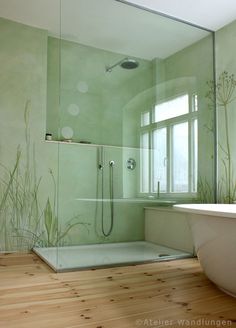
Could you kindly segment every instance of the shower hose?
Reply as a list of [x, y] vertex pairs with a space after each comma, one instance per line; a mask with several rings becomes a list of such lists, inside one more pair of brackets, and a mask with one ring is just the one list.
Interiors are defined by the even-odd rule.
[[103, 184], [103, 178], [102, 181], [102, 211], [101, 216], [102, 214], [102, 232], [105, 237], [108, 237], [111, 233], [113, 229], [114, 221], [114, 173], [114, 161], [111, 160], [109, 163], [109, 187], [110, 205], [110, 226], [108, 232], [105, 232], [104, 223], [104, 210], [103, 201], [104, 197]]

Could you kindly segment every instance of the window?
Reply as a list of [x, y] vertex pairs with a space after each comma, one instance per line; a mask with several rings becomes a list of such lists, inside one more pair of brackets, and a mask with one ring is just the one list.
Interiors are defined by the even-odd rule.
[[197, 95], [191, 95], [185, 94], [155, 105], [153, 110], [143, 112], [141, 115], [140, 144], [141, 147], [140, 156], [141, 167], [140, 188], [140, 193], [150, 194], [159, 192], [163, 194], [195, 193], [197, 186], [197, 112], [198, 108]]

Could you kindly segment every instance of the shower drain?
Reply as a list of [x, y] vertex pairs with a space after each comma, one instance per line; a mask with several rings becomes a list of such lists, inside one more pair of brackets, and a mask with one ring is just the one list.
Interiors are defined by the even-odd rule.
[[168, 254], [162, 253], [157, 255], [159, 256], [157, 257], [166, 257], [171, 255]]

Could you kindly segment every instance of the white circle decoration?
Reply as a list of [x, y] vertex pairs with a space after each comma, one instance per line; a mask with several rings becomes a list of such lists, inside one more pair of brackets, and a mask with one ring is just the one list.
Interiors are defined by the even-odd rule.
[[70, 139], [72, 138], [74, 133], [72, 128], [70, 127], [63, 127], [61, 130], [62, 136], [66, 139]]
[[77, 116], [79, 114], [80, 110], [79, 111], [79, 106], [75, 104], [71, 104], [67, 107], [69, 108], [67, 109], [69, 114], [71, 114], [73, 116]]
[[77, 85], [77, 88], [79, 92], [83, 93], [87, 93], [89, 88], [88, 89], [88, 84], [84, 81], [79, 81]]

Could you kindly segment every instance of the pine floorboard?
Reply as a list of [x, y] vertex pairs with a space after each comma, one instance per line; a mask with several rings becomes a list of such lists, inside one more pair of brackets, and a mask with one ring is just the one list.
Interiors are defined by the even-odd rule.
[[55, 273], [33, 253], [13, 253], [11, 254], [0, 254], [0, 328], [106, 328], [179, 327], [236, 327], [236, 299], [223, 293], [213, 284], [207, 278], [202, 271], [197, 259], [186, 259], [121, 267], [61, 273]]

